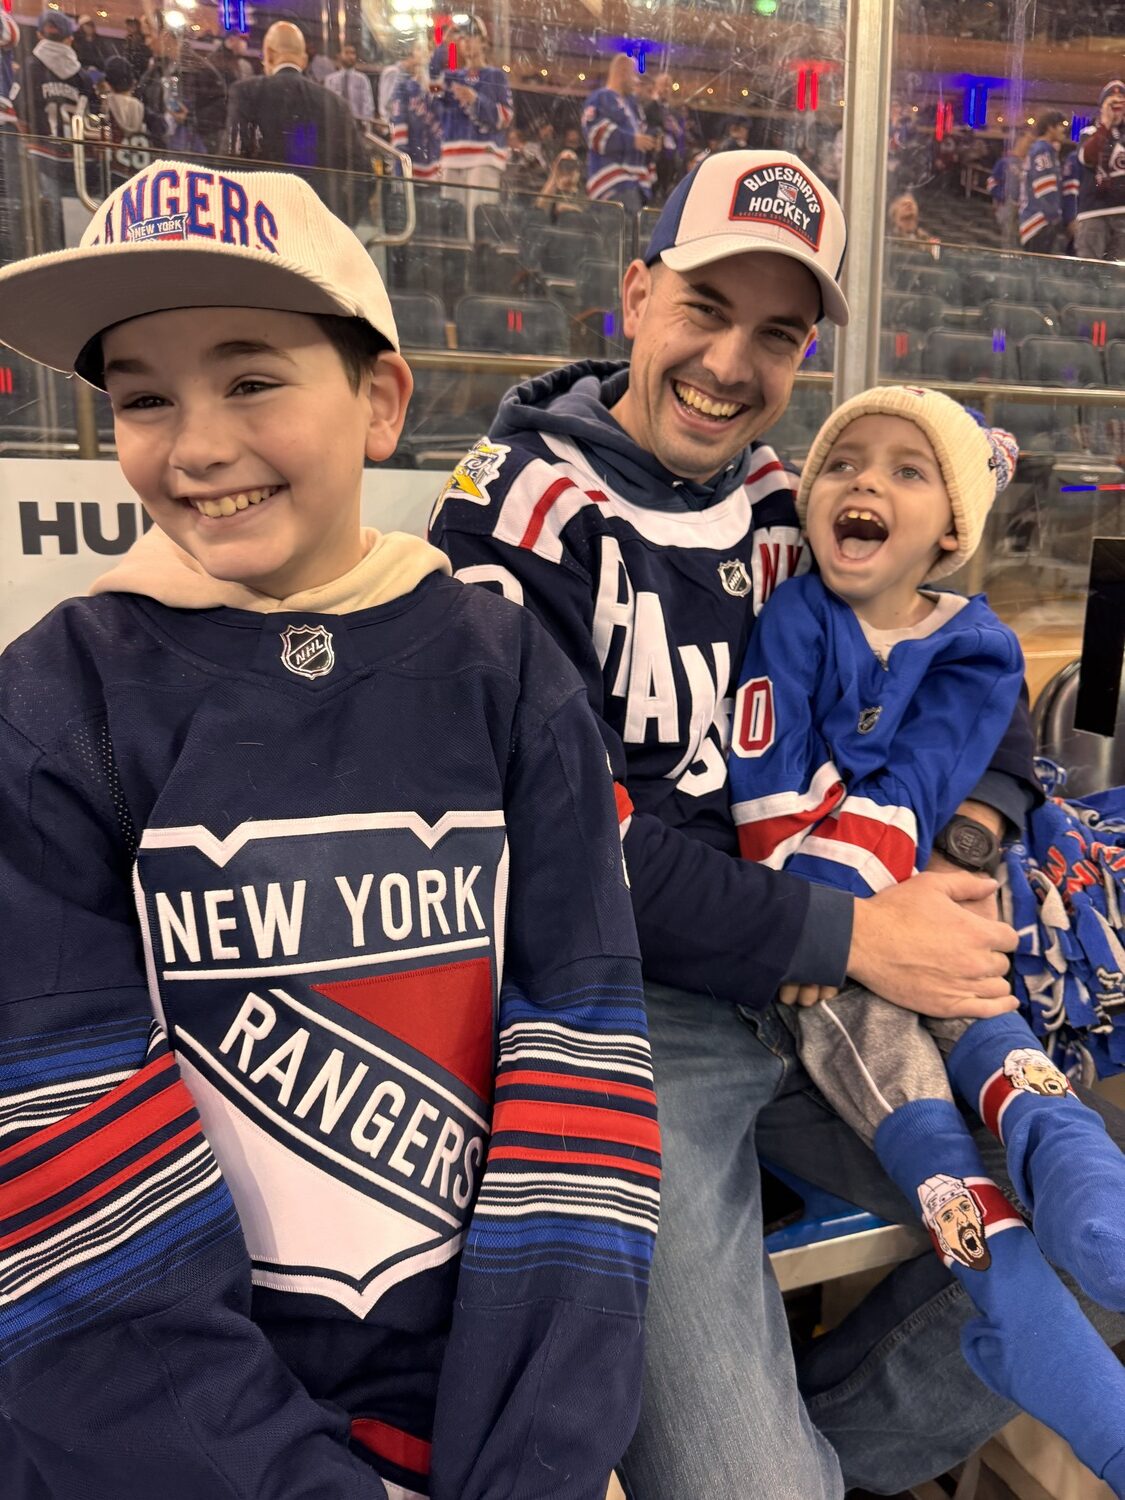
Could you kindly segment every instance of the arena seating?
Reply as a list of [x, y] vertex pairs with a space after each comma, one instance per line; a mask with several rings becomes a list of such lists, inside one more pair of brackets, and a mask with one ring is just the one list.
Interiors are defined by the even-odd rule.
[[1017, 302], [997, 301], [985, 301], [980, 308], [980, 318], [986, 330], [1002, 330], [1008, 340], [1014, 342], [1030, 336], [1038, 335], [1045, 336], [1057, 332], [1054, 320], [1036, 306]]
[[459, 300], [455, 309], [458, 346], [484, 352], [543, 355], [566, 355], [569, 351], [569, 328], [566, 313], [557, 303], [546, 299], [508, 299], [501, 297], [468, 295]]
[[1007, 382], [1017, 377], [1018, 367], [1015, 350], [989, 335], [952, 332], [939, 329], [927, 336], [922, 355], [921, 373], [932, 377], [984, 383]]
[[1033, 336], [1023, 340], [1019, 347], [1019, 370], [1023, 379], [1033, 384], [1069, 386], [1103, 386], [1106, 380], [1100, 353], [1089, 343], [1074, 339]]

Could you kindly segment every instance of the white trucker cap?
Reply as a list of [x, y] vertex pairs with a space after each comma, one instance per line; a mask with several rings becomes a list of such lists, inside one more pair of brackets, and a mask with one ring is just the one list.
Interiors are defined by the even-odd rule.
[[397, 351], [399, 341], [389, 298], [376, 267], [353, 232], [330, 212], [305, 181], [289, 173], [227, 171], [166, 159], [152, 163], [107, 196], [83, 234], [79, 246], [18, 261], [0, 269], [0, 341], [37, 362], [100, 383], [100, 355], [92, 341], [112, 325], [150, 313], [188, 307], [247, 307], [363, 319]]
[[675, 272], [688, 272], [730, 256], [756, 251], [787, 255], [807, 266], [820, 284], [824, 314], [837, 325], [847, 324], [850, 311], [838, 282], [846, 246], [846, 226], [841, 206], [822, 181], [797, 157], [781, 151], [744, 151], [717, 152], [704, 159], [671, 193], [654, 228], [644, 259], [649, 266], [658, 258]]

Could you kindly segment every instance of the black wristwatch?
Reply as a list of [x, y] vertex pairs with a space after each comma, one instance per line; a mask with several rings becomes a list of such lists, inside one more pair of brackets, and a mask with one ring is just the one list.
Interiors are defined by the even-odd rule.
[[934, 847], [952, 863], [966, 870], [981, 873], [994, 874], [1000, 864], [1001, 854], [999, 841], [990, 829], [975, 819], [957, 813], [934, 838]]

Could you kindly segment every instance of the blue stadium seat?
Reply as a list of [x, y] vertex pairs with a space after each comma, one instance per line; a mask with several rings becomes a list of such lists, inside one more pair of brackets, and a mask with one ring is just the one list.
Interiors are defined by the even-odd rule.
[[827, 1191], [814, 1186], [773, 1163], [764, 1161], [762, 1165], [800, 1198], [804, 1206], [801, 1217], [767, 1234], [764, 1243], [780, 1288], [785, 1292], [843, 1275], [890, 1265], [921, 1253], [927, 1242], [921, 1224], [916, 1228], [890, 1224]]
[[569, 332], [567, 315], [559, 305], [546, 299], [509, 299], [501, 297], [469, 295], [462, 298], [457, 304], [454, 315], [459, 349], [546, 356], [569, 353]]
[[1001, 301], [985, 301], [980, 310], [983, 331], [1002, 331], [1008, 342], [1014, 344], [1026, 337], [1038, 335], [1049, 335], [1058, 331], [1054, 319], [1038, 307], [1024, 303]]
[[1064, 336], [1089, 340], [1097, 347], [1105, 347], [1107, 342], [1125, 338], [1125, 309], [1108, 308], [1103, 305], [1083, 305], [1072, 303], [1062, 307], [1060, 318], [1061, 331]]
[[1034, 336], [1024, 339], [1019, 346], [1019, 367], [1022, 378], [1034, 384], [1071, 387], [1102, 386], [1106, 381], [1100, 352], [1089, 343], [1073, 339]]
[[431, 293], [417, 292], [413, 293], [400, 293], [395, 296], [393, 310], [401, 342], [406, 348], [433, 349], [447, 347], [444, 309], [440, 298]]
[[921, 373], [935, 378], [980, 383], [1007, 382], [1016, 378], [1018, 366], [1014, 348], [1006, 345], [1006, 341], [987, 335], [958, 333], [938, 329], [926, 338], [921, 361]]

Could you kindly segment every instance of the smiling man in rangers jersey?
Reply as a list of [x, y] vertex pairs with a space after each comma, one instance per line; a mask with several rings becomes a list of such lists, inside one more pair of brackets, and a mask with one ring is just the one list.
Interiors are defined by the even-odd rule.
[[[879, 1305], [864, 1309], [822, 1347], [805, 1406], [789, 1352], [784, 1307], [763, 1255], [758, 1150], [816, 1182], [909, 1223], [913, 1210], [815, 1092], [771, 1003], [781, 984], [839, 984], [849, 972], [878, 992], [938, 1013], [974, 994], [1007, 963], [992, 947], [1016, 936], [957, 905], [981, 889], [971, 875], [928, 876], [865, 901], [739, 860], [724, 766], [737, 668], [757, 613], [778, 583], [807, 566], [793, 500], [797, 479], [762, 438], [783, 414], [817, 321], [848, 319], [838, 280], [846, 234], [840, 205], [798, 158], [783, 153], [740, 151], [708, 157], [669, 197], [643, 259], [628, 267], [622, 293], [630, 363], [584, 363], [545, 375], [508, 392], [487, 440], [457, 468], [438, 501], [430, 531], [463, 579], [490, 586], [535, 611], [580, 670], [618, 776], [626, 855], [645, 971], [665, 1149], [662, 1228], [648, 1317], [648, 1371], [641, 1425], [621, 1472], [636, 1500], [680, 1500], [703, 1489], [743, 1500], [774, 1500], [778, 1473], [802, 1500], [842, 1495], [845, 1481], [891, 1492], [958, 1460], [1012, 1411], [963, 1368], [957, 1336], [966, 1313], [937, 1262]], [[1030, 735], [1023, 709], [977, 793], [1019, 824], [1030, 796]], [[938, 1413], [924, 1371], [961, 1365], [964, 1385]]]
[[419, 538], [360, 530], [362, 464], [393, 452], [411, 388], [384, 286], [363, 247], [298, 178], [159, 162], [109, 196], [77, 249], [9, 266], [0, 277], [0, 335], [27, 354], [109, 390], [121, 465], [156, 525], [86, 599], [65, 602], [0, 661], [0, 823], [0, 1470], [4, 1500], [195, 1500], [236, 1493], [278, 1500], [601, 1500], [640, 1405], [643, 1312], [658, 1203], [659, 1143], [633, 922], [604, 747], [579, 677], [529, 613], [449, 579], [447, 559]]

